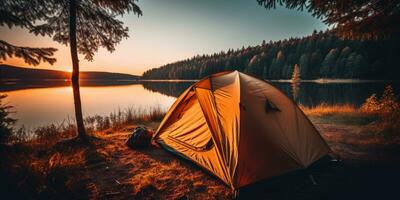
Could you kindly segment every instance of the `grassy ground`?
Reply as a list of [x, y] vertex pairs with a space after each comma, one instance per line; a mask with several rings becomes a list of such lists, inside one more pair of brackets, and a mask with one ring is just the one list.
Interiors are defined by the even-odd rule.
[[[148, 149], [139, 151], [129, 149], [124, 143], [134, 126], [122, 124], [117, 127], [111, 127], [96, 131], [94, 140], [91, 146], [84, 145], [78, 141], [68, 140], [52, 142], [43, 142], [43, 139], [17, 144], [13, 146], [4, 146], [0, 151], [1, 156], [0, 175], [1, 192], [13, 199], [145, 199], [226, 199], [232, 197], [232, 192], [222, 182], [211, 176], [189, 162], [178, 158], [155, 145]], [[314, 185], [308, 177], [308, 172], [295, 173], [269, 180], [243, 189], [240, 196], [244, 198], [273, 199], [364, 199], [387, 198], [396, 193], [397, 181], [400, 176], [398, 169], [400, 161], [399, 134], [390, 137], [370, 131], [378, 125], [379, 117], [373, 114], [365, 114], [351, 108], [328, 108], [326, 106], [312, 109], [303, 108], [304, 112], [308, 115], [334, 152], [343, 160], [343, 164], [331, 163], [312, 167], [312, 174], [319, 185]], [[144, 124], [153, 129], [157, 128], [158, 122]]]

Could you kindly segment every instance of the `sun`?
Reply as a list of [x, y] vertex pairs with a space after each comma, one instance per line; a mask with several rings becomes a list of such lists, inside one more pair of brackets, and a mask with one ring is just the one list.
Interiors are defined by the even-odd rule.
[[68, 69], [65, 71], [69, 72], [72, 72], [72, 69]]

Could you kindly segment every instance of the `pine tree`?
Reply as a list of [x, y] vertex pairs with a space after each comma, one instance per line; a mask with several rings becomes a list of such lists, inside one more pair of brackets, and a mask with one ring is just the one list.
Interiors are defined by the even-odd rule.
[[305, 79], [310, 79], [310, 71], [309, 67], [310, 57], [308, 53], [303, 53], [305, 54], [302, 54], [299, 60], [300, 72], [304, 80]]
[[298, 64], [295, 64], [293, 69], [292, 80], [291, 78], [292, 84], [291, 83], [292, 89], [292, 95], [294, 100], [296, 100], [297, 99], [300, 87], [299, 88], [300, 84], [300, 70]]
[[292, 77], [292, 83], [300, 83], [300, 70], [298, 64], [295, 64], [294, 67]]
[[79, 66], [78, 53], [83, 54], [86, 60], [92, 61], [95, 53], [101, 46], [111, 52], [115, 50], [115, 45], [119, 43], [122, 39], [128, 37], [128, 28], [124, 27], [122, 22], [117, 17], [122, 15], [127, 12], [132, 12], [140, 16], [142, 13], [140, 9], [135, 3], [138, 0], [116, 0], [112, 1], [104, 0], [48, 0], [44, 1], [40, 0], [2, 0], [0, 3], [0, 25], [6, 24], [10, 29], [14, 26], [20, 27], [28, 30], [36, 35], [47, 36], [51, 37], [55, 41], [70, 46], [71, 57], [72, 61], [72, 84], [74, 100], [75, 115], [76, 119], [78, 136], [83, 140], [88, 140], [83, 121], [79, 82]]
[[[54, 52], [58, 50], [54, 48], [42, 48], [22, 47], [13, 45], [5, 41], [1, 40], [0, 41], [0, 60], [6, 60], [9, 58], [15, 57], [23, 59], [25, 63], [36, 66], [42, 62], [47, 62], [51, 64], [51, 65], [55, 63], [57, 59], [53, 58]], [[4, 25], [2, 23], [1, 19], [0, 21], [0, 25]]]
[[0, 94], [0, 144], [7, 142], [8, 138], [11, 136], [13, 129], [12, 127], [13, 125], [16, 121], [15, 119], [10, 117], [10, 109], [12, 109], [12, 106], [7, 106], [9, 105], [4, 104], [3, 99], [4, 99], [8, 96], [4, 94]]
[[338, 54], [338, 52], [336, 48], [332, 49], [331, 49], [327, 55], [326, 55], [324, 60], [322, 62], [320, 70], [320, 75], [325, 78], [329, 76], [332, 71], [332, 69], [336, 67], [336, 61]]
[[[204, 55], [190, 59], [186, 59], [184, 63], [180, 61], [164, 65], [156, 69], [148, 70], [152, 73], [144, 73], [142, 78], [151, 78], [164, 79], [168, 77], [168, 72], [179, 69], [180, 67], [195, 73], [201, 69], [203, 74], [205, 68], [209, 69], [207, 74], [218, 72], [222, 70], [234, 70], [250, 72], [257, 76], [261, 76], [265, 79], [290, 79], [293, 72], [293, 65], [299, 63], [300, 73], [303, 79], [332, 78], [339, 78], [388, 79], [395, 79], [396, 74], [400, 73], [400, 68], [397, 67], [397, 57], [396, 53], [400, 51], [400, 39], [392, 41], [370, 41], [342, 40], [334, 36], [331, 31], [313, 33], [313, 35], [301, 38], [292, 38], [288, 40], [282, 40], [274, 42], [270, 42], [264, 47], [256, 46], [249, 48], [231, 50], [229, 56], [223, 55]], [[315, 40], [312, 45], [310, 45], [310, 40]], [[252, 62], [257, 60], [252, 58], [259, 58], [257, 62]], [[221, 62], [213, 62], [218, 59]], [[175, 78], [183, 78], [178, 76]]]
[[275, 9], [277, 5], [284, 5], [288, 8], [301, 10], [305, 9], [313, 15], [313, 16], [323, 20], [327, 25], [335, 25], [334, 31], [341, 37], [355, 39], [367, 39], [388, 38], [399, 33], [400, 29], [398, 25], [400, 22], [400, 14], [399, 9], [400, 5], [400, 1], [396, 0], [378, 0], [374, 1], [360, 0], [356, 1], [352, 0], [332, 0], [328, 1], [318, 0], [257, 0], [258, 3], [268, 9]]

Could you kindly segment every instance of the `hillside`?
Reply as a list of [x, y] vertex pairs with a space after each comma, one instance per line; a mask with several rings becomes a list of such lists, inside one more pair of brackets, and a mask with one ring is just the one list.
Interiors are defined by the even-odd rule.
[[385, 41], [364, 41], [344, 40], [339, 38], [329, 32], [320, 32], [314, 31], [311, 35], [301, 38], [292, 38], [283, 40], [266, 42], [264, 41], [259, 45], [250, 47], [243, 47], [235, 50], [231, 49], [210, 55], [198, 55], [192, 58], [164, 65], [158, 68], [150, 69], [143, 74], [143, 78], [148, 79], [199, 79], [205, 76], [218, 72], [226, 70], [237, 70], [267, 79], [290, 79], [292, 75], [294, 65], [298, 64], [300, 68], [300, 73], [301, 79], [335, 78], [372, 79], [398, 79], [400, 69], [397, 65], [398, 61], [398, 52], [400, 52], [400, 38], [398, 37]]
[[[7, 65], [2, 64], [0, 67], [0, 79], [17, 79], [24, 80], [47, 79], [70, 79], [72, 73], [63, 71], [55, 70], [37, 69], [25, 68]], [[80, 73], [80, 78], [86, 80], [136, 80], [141, 77], [133, 75], [120, 73], [100, 72], [87, 71]]]

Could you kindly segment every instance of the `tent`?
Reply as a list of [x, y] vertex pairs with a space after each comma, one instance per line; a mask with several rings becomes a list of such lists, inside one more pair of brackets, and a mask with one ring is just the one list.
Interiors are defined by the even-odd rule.
[[197, 164], [216, 176], [235, 190], [252, 183], [271, 177], [283, 174], [298, 169], [306, 168], [316, 161], [331, 152], [329, 147], [314, 126], [293, 101], [275, 87], [264, 81], [237, 71], [218, 73], [205, 78], [192, 85], [180, 95], [171, 107], [162, 121], [153, 139], [164, 148]]

